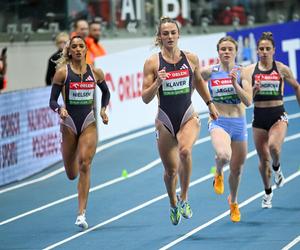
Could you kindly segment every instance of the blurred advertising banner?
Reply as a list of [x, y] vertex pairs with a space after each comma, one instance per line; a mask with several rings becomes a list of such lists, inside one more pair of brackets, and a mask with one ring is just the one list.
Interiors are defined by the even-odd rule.
[[[153, 46], [146, 46], [120, 52], [97, 58], [95, 62], [96, 68], [101, 68], [105, 73], [105, 78], [111, 93], [111, 99], [108, 111], [110, 121], [108, 126], [102, 124], [100, 116], [97, 116], [99, 136], [99, 140], [111, 138], [147, 126], [154, 125], [155, 118], [157, 110], [157, 98], [148, 104], [144, 104], [142, 100], [141, 95], [143, 80], [143, 67], [146, 60], [150, 55], [158, 52], [158, 49]], [[182, 50], [192, 52], [198, 55], [201, 65], [214, 64], [217, 60], [217, 54], [216, 47], [217, 41], [226, 33], [219, 33], [211, 35], [190, 37], [191, 38], [181, 38], [179, 46]], [[199, 95], [194, 93], [193, 98], [194, 107], [198, 112], [205, 111], [207, 108], [201, 99]], [[99, 107], [101, 102], [101, 92], [97, 87], [97, 107]], [[99, 109], [97, 113], [99, 114]]]
[[[278, 24], [253, 28], [249, 29], [245, 29], [240, 31], [229, 32], [228, 34], [235, 38], [238, 41], [239, 47], [238, 63], [245, 65], [257, 62], [257, 42], [263, 32], [272, 31], [275, 42], [275, 60], [282, 62], [290, 67], [296, 79], [300, 82], [300, 21], [296, 22], [290, 22], [282, 24]], [[287, 84], [285, 85], [284, 94], [287, 95], [291, 95], [295, 93], [292, 87]]]
[[61, 160], [60, 142], [61, 140], [58, 115], [49, 108], [50, 86], [49, 88], [40, 88], [14, 92], [4, 93], [0, 95], [0, 176], [0, 186], [15, 181], [20, 180], [38, 172], [47, 167]]

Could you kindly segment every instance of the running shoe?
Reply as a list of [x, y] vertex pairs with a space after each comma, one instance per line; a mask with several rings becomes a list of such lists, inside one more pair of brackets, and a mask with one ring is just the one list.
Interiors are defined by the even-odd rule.
[[231, 198], [232, 197], [228, 196], [228, 202], [230, 206], [230, 213], [231, 221], [234, 222], [239, 222], [241, 220], [241, 216], [240, 211], [238, 205], [238, 203], [231, 203]]
[[241, 218], [241, 215], [239, 210], [238, 203], [231, 203], [230, 206], [230, 215], [232, 222], [239, 222]]
[[83, 229], [87, 229], [88, 227], [88, 222], [87, 224], [85, 213], [83, 213], [79, 215], [78, 214], [75, 224], [76, 225], [82, 228]]
[[278, 188], [282, 187], [284, 185], [285, 179], [281, 170], [281, 169], [280, 167], [278, 171], [274, 171], [274, 181], [277, 187]]
[[269, 193], [271, 194], [264, 194], [262, 200], [262, 205], [261, 203], [262, 208], [272, 208], [272, 201], [273, 193]]
[[193, 214], [190, 204], [187, 202], [189, 201], [185, 201], [181, 200], [180, 199], [179, 204], [181, 210], [181, 214], [185, 219], [189, 219], [191, 218]]
[[173, 225], [178, 225], [180, 223], [181, 219], [181, 212], [179, 207], [178, 205], [174, 208], [171, 207], [170, 210], [170, 218]]
[[214, 190], [216, 194], [220, 194], [219, 195], [224, 193], [224, 177], [223, 173], [220, 175], [219, 175], [216, 173], [214, 177], [213, 184]]

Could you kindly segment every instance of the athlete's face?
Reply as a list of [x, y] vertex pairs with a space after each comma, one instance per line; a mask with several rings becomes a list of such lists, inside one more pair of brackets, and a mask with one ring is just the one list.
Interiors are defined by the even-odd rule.
[[273, 57], [275, 52], [275, 48], [273, 46], [272, 42], [268, 40], [261, 40], [259, 43], [257, 51], [259, 57], [261, 61], [266, 61], [273, 60]]
[[218, 50], [220, 61], [223, 63], [227, 63], [234, 62], [236, 57], [237, 52], [236, 49], [235, 44], [230, 41], [224, 41], [219, 44], [219, 50]]
[[178, 29], [175, 23], [170, 23], [170, 22], [168, 23], [163, 23], [160, 28], [160, 37], [162, 44], [163, 47], [169, 48], [176, 47], [179, 38], [179, 34]]
[[86, 54], [87, 50], [85, 43], [81, 38], [74, 38], [71, 43], [69, 47], [69, 52], [72, 58], [72, 59], [76, 60], [80, 60], [84, 59]]

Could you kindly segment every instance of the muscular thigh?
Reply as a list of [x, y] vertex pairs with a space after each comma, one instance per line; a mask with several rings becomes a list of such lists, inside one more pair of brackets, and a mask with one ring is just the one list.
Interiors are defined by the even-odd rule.
[[197, 117], [193, 117], [189, 120], [182, 126], [177, 134], [177, 138], [179, 147], [184, 147], [191, 148], [197, 139], [200, 131], [200, 127], [199, 120]]
[[62, 150], [61, 148], [62, 152], [63, 159], [66, 165], [72, 165], [76, 158], [77, 143], [78, 143], [77, 135], [68, 127], [64, 125], [61, 125], [62, 139], [62, 144], [61, 142]]
[[229, 135], [224, 129], [220, 128], [215, 128], [210, 131], [210, 132], [212, 143], [212, 144], [217, 155], [222, 154], [220, 153], [225, 153], [225, 154], [230, 156], [231, 154], [231, 140]]
[[92, 159], [96, 151], [97, 141], [98, 139], [97, 134], [96, 125], [97, 124], [93, 123], [91, 124], [83, 130], [79, 138], [78, 145], [78, 152], [79, 160], [88, 159]]
[[257, 128], [253, 127], [253, 137], [256, 148], [258, 155], [261, 160], [268, 160], [270, 157], [268, 143], [269, 138], [268, 133], [266, 130], [259, 128]]
[[284, 121], [278, 121], [273, 125], [269, 131], [269, 145], [276, 145], [280, 146], [283, 142], [286, 134], [287, 128], [287, 123]]
[[177, 167], [178, 157], [178, 143], [176, 139], [169, 131], [161, 122], [157, 120], [156, 122], [157, 144], [160, 156], [162, 161], [165, 168], [168, 168]]

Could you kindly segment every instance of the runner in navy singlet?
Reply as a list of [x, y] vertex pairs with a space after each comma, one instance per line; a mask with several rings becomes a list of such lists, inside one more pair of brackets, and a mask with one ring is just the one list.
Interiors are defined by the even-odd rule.
[[[100, 115], [104, 124], [108, 124], [108, 117], [106, 113], [106, 109], [111, 95], [104, 79], [104, 74], [102, 70], [94, 68], [86, 63], [85, 59], [87, 48], [84, 39], [78, 36], [74, 36], [63, 50], [63, 55], [58, 65], [58, 68], [53, 78], [50, 100], [50, 107], [60, 115], [61, 121], [62, 143], [62, 154], [67, 177], [72, 180], [76, 178], [79, 172], [78, 191], [78, 204], [79, 202], [78, 215], [75, 224], [85, 230], [88, 226], [85, 214], [90, 184], [90, 173], [91, 163], [95, 153], [98, 141], [94, 111], [94, 93], [96, 85], [101, 89], [102, 95]], [[57, 102], [59, 96], [62, 91], [63, 94], [65, 106], [60, 106]]]
[[[175, 21], [167, 17], [162, 17], [158, 26], [156, 37], [156, 42], [162, 52], [153, 55], [145, 61], [144, 70], [144, 78], [142, 92], [143, 101], [147, 104], [156, 96], [158, 97], [159, 106], [156, 121], [157, 142], [159, 153], [165, 169], [164, 174], [164, 179], [170, 202], [170, 218], [173, 225], [177, 225], [180, 221], [182, 216], [185, 218], [192, 218], [192, 211], [188, 199], [188, 190], [192, 167], [192, 147], [198, 136], [200, 129], [199, 119], [192, 106], [191, 97], [194, 87], [196, 89], [207, 104], [212, 118], [216, 119], [218, 115], [213, 103], [211, 103], [209, 93], [201, 76], [200, 71], [200, 66], [198, 57], [194, 54], [182, 51], [178, 48], [177, 44], [179, 37], [179, 27]], [[176, 196], [176, 190], [178, 174], [180, 181], [181, 191], [180, 195]]]
[[259, 159], [259, 168], [265, 190], [265, 193], [262, 200], [261, 208], [271, 208], [273, 195], [271, 186], [272, 168], [274, 172], [274, 180], [277, 187], [281, 187], [285, 183], [280, 164], [280, 154], [282, 145], [286, 134], [288, 122], [288, 118], [283, 105], [283, 98], [284, 82], [288, 83], [294, 88], [299, 105], [300, 105], [300, 85], [294, 77], [290, 68], [282, 63], [274, 60], [275, 48], [275, 44], [272, 32], [263, 32], [257, 44], [257, 51], [259, 58], [258, 63], [249, 65], [246, 69], [246, 73], [252, 78], [253, 93], [254, 99], [254, 117], [252, 125], [253, 129], [253, 136]]

